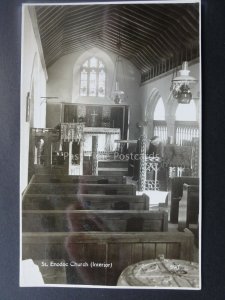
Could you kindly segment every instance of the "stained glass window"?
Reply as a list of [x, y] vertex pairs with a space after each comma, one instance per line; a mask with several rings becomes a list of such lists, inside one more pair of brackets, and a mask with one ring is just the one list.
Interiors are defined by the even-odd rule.
[[106, 76], [105, 67], [102, 61], [95, 57], [91, 57], [90, 59], [86, 60], [83, 64], [81, 68], [80, 79], [80, 96], [104, 97], [105, 95], [105, 88]]
[[90, 74], [89, 85], [89, 96], [96, 96], [97, 79], [97, 76], [96, 71], [92, 70], [91, 70]]
[[87, 96], [87, 77], [88, 79], [87, 73], [85, 69], [83, 69], [81, 73], [81, 78], [80, 91], [80, 95], [83, 96]]

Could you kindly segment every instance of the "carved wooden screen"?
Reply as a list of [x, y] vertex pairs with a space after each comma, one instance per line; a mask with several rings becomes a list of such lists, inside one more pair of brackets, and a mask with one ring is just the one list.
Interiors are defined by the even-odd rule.
[[184, 121], [176, 121], [175, 124], [175, 129], [176, 145], [181, 146], [187, 146], [192, 145], [192, 139], [194, 138], [198, 138], [199, 136], [199, 129], [198, 122]]
[[158, 121], [154, 120], [153, 124], [154, 128], [154, 136], [156, 136], [160, 137], [161, 141], [164, 143], [166, 143], [167, 139], [167, 125], [166, 121]]

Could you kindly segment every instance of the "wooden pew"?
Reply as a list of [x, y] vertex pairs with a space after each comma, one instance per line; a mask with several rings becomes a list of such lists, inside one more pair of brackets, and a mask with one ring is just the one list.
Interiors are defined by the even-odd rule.
[[183, 187], [183, 195], [181, 200], [179, 203], [179, 207], [178, 226], [178, 230], [183, 232], [184, 228], [189, 228], [190, 224], [198, 224], [199, 208], [199, 186], [197, 185], [192, 185], [184, 184]]
[[106, 175], [108, 176], [101, 175], [103, 176], [97, 175], [99, 176], [89, 175], [76, 176], [74, 175], [56, 175], [52, 174], [46, 175], [35, 174], [37, 175], [33, 175], [30, 181], [30, 183], [94, 183], [99, 184], [103, 183], [114, 184], [126, 184], [126, 177], [124, 176], [116, 176], [112, 175], [110, 176]]
[[164, 211], [150, 211], [112, 210], [72, 210], [75, 208], [72, 204], [69, 210], [24, 210], [22, 214], [22, 228], [23, 232], [49, 232], [86, 231], [97, 231], [120, 232], [134, 231], [135, 232], [153, 232], [168, 231], [168, 214]]
[[22, 206], [23, 210], [29, 209], [30, 210], [38, 209], [41, 210], [59, 210], [68, 208], [72, 204], [81, 207], [78, 209], [105, 210], [118, 209], [127, 210], [149, 210], [149, 197], [144, 194], [139, 196], [129, 195], [87, 195], [83, 194], [75, 195], [54, 195], [30, 194], [26, 194], [23, 198]]
[[170, 214], [169, 219], [171, 223], [177, 224], [178, 222], [179, 200], [180, 201], [181, 200], [183, 193], [183, 185], [184, 183], [192, 185], [198, 185], [199, 183], [199, 178], [191, 177], [186, 177], [188, 176], [184, 177], [175, 177], [170, 179], [169, 190], [169, 198]]
[[136, 195], [136, 186], [133, 184], [82, 184], [62, 183], [30, 183], [26, 190], [26, 194], [96, 194], [117, 195]]
[[[130, 233], [90, 232], [52, 233], [48, 232], [26, 233], [22, 233], [22, 243], [23, 247], [22, 255], [23, 259], [44, 260], [49, 262], [49, 268], [50, 264], [53, 260], [66, 261], [67, 283], [76, 284], [90, 284], [115, 286], [122, 271], [128, 266], [142, 260], [153, 259], [157, 258], [159, 255], [163, 255], [167, 258], [180, 259], [193, 261], [193, 234], [186, 229], [185, 232], [148, 232]], [[92, 262], [103, 264], [98, 266], [91, 265]]]

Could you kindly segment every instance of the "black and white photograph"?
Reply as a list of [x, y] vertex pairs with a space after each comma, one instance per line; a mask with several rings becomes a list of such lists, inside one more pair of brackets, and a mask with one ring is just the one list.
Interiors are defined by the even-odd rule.
[[57, 3], [22, 3], [21, 46], [20, 127], [20, 260], [19, 281], [20, 287], [74, 287], [91, 288], [200, 290], [202, 286], [201, 262], [202, 246], [202, 139], [201, 0], [181, 1], [172, 1]]

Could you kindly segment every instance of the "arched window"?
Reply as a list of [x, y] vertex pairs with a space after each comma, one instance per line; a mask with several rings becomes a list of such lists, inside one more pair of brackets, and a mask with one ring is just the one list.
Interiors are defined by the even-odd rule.
[[196, 108], [195, 104], [193, 100], [191, 100], [189, 104], [179, 104], [176, 111], [176, 121], [196, 121]]
[[163, 142], [165, 143], [167, 139], [167, 125], [165, 119], [165, 109], [162, 97], [160, 97], [155, 108], [154, 113], [154, 118], [153, 116], [154, 122], [153, 120], [154, 128], [154, 136], [159, 136], [162, 141]]
[[83, 64], [81, 68], [80, 77], [80, 96], [102, 97], [106, 96], [105, 95], [105, 91], [106, 75], [105, 67], [102, 61], [95, 57], [91, 57], [90, 59], [86, 60]]

